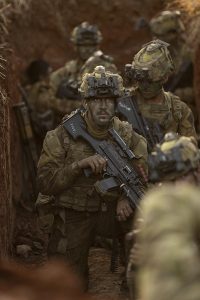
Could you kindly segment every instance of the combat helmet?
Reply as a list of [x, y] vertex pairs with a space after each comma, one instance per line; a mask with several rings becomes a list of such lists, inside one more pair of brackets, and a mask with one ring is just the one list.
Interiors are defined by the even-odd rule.
[[171, 32], [174, 33], [178, 34], [184, 31], [185, 30], [184, 25], [181, 20], [180, 18], [181, 14], [180, 11], [174, 10], [176, 11], [170, 11], [166, 10], [168, 11], [163, 11], [158, 15], [150, 20], [150, 27], [151, 31], [154, 36], [159, 37], [166, 35]]
[[193, 170], [197, 169], [199, 167], [200, 159], [200, 151], [198, 148], [197, 143], [194, 137], [179, 136], [175, 133], [170, 133], [165, 134], [164, 139], [162, 143], [156, 146], [155, 151], [153, 151], [149, 157], [149, 173], [150, 181], [155, 182], [166, 180], [173, 180], [182, 176]]
[[74, 44], [78, 45], [93, 44], [95, 45], [100, 43], [102, 40], [102, 35], [97, 26], [96, 25], [92, 25], [87, 22], [82, 22], [82, 23], [74, 28], [71, 35], [71, 40]]
[[132, 75], [136, 81], [141, 81], [146, 79], [152, 82], [165, 81], [166, 76], [169, 76], [174, 70], [174, 65], [170, 54], [168, 48], [169, 44], [163, 41], [159, 40], [153, 40], [143, 46], [141, 50], [135, 55], [132, 64]]
[[93, 98], [102, 98], [111, 97], [116, 98], [121, 97], [124, 93], [123, 80], [121, 76], [117, 74], [115, 74], [105, 70], [105, 67], [101, 66], [96, 66], [93, 73], [87, 73], [83, 75], [81, 86], [80, 85], [79, 91], [82, 97], [82, 98], [86, 99]]

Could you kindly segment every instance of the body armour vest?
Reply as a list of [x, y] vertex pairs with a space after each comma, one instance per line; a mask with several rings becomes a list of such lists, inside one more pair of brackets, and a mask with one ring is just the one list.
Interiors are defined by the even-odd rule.
[[[91, 175], [90, 177], [86, 177], [84, 174], [78, 175], [75, 181], [70, 188], [67, 189], [60, 194], [56, 196], [56, 201], [59, 206], [62, 206], [80, 211], [97, 211], [101, 208], [101, 204], [106, 201], [111, 201], [116, 200], [119, 196], [119, 190], [109, 193], [103, 198], [95, 191], [94, 187], [94, 183], [99, 179], [101, 179], [101, 177]], [[62, 130], [62, 137], [61, 142], [66, 151], [66, 155], [64, 164], [71, 164], [76, 161], [83, 159], [95, 154], [93, 149], [86, 141], [81, 138], [74, 140], [67, 132], [61, 124], [59, 130]], [[115, 129], [124, 140], [129, 147], [133, 137], [137, 146], [139, 140], [143, 138], [136, 133], [133, 132], [131, 125], [126, 122], [121, 122], [118, 118], [114, 118], [113, 126]]]
[[144, 117], [151, 122], [158, 122], [164, 134], [165, 133], [171, 131], [173, 131], [179, 133], [179, 129], [182, 117], [182, 107], [181, 102], [178, 97], [168, 92], [164, 92], [163, 103], [156, 104], [152, 103], [149, 103], [139, 97], [137, 97], [138, 108]]

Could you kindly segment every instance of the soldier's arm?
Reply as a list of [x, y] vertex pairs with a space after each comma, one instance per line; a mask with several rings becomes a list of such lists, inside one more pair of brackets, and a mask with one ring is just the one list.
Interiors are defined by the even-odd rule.
[[51, 73], [50, 78], [50, 83], [53, 89], [53, 90], [55, 94], [57, 90], [59, 85], [60, 84], [62, 80], [66, 78], [67, 79], [69, 75], [68, 70], [68, 68], [66, 64], [65, 66]]
[[193, 137], [197, 138], [197, 136], [194, 124], [194, 117], [192, 112], [190, 108], [183, 102], [182, 103], [182, 117], [179, 124], [178, 132], [180, 135], [187, 136], [195, 136]]
[[82, 171], [76, 162], [70, 163], [67, 162], [67, 149], [68, 137], [66, 133], [64, 139], [62, 139], [63, 130], [61, 126], [52, 131], [48, 132], [44, 140], [42, 152], [38, 164], [38, 173], [37, 178], [39, 191], [45, 194], [50, 195], [54, 195], [58, 194], [64, 190], [68, 189], [79, 175]]

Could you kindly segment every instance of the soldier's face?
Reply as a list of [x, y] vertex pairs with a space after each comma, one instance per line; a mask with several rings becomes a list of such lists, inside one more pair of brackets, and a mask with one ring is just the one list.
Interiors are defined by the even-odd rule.
[[138, 88], [142, 95], [145, 99], [151, 99], [155, 97], [162, 91], [162, 87], [163, 83], [159, 81], [160, 82], [151, 82], [147, 80], [143, 80], [138, 82]]
[[89, 45], [85, 44], [87, 45], [77, 45], [76, 49], [79, 56], [82, 60], [86, 60], [93, 55], [93, 54], [97, 49], [97, 45], [87, 44]]
[[105, 128], [109, 126], [111, 119], [114, 117], [115, 113], [116, 104], [116, 100], [112, 98], [98, 98], [94, 99], [87, 101], [87, 104], [88, 112], [90, 116], [96, 125], [101, 128]]

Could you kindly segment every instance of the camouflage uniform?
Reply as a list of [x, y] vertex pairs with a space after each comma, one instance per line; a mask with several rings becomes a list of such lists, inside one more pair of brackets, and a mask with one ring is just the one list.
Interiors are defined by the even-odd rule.
[[[73, 140], [61, 124], [55, 130], [48, 132], [44, 141], [42, 153], [38, 165], [38, 182], [40, 191], [45, 194], [55, 196], [55, 205], [53, 230], [49, 246], [49, 254], [62, 256], [74, 266], [77, 271], [81, 274], [86, 281], [88, 273], [88, 265], [87, 265], [89, 249], [93, 240], [98, 219], [103, 204], [108, 201], [116, 201], [120, 193], [109, 194], [103, 199], [94, 188], [94, 183], [98, 180], [96, 176], [85, 177], [77, 163], [77, 162], [94, 154], [94, 151], [88, 143], [82, 139]], [[138, 160], [134, 164], [146, 167], [147, 152], [145, 139], [133, 131], [131, 125], [126, 122], [121, 122], [118, 118], [114, 117], [111, 125], [120, 135], [137, 156]], [[95, 77], [98, 82], [100, 73], [85, 74], [81, 87], [81, 90], [85, 96], [88, 95], [89, 82], [88, 78]], [[88, 131], [92, 136], [102, 139], [101, 135], [96, 135], [92, 129], [88, 120], [87, 111], [83, 116], [86, 122]], [[105, 76], [118, 76], [118, 90], [122, 93], [122, 78], [118, 75], [104, 72]]]
[[[157, 122], [161, 127], [164, 133], [171, 131], [177, 132], [181, 135], [190, 136], [196, 136], [196, 134], [194, 126], [193, 115], [189, 107], [176, 96], [169, 92], [164, 92], [163, 85], [169, 75], [173, 73], [174, 67], [171, 57], [167, 48], [168, 44], [159, 40], [155, 40], [143, 46], [143, 47], [135, 56], [132, 65], [133, 76], [136, 82], [136, 88], [133, 92], [133, 94], [136, 98], [139, 109], [143, 116], [152, 122]], [[155, 102], [156, 97], [160, 100]]]
[[[159, 244], [163, 238], [163, 244], [166, 238], [164, 231], [169, 223], [169, 229], [173, 227], [170, 226], [181, 224], [185, 221], [185, 214], [182, 212], [189, 209], [190, 198], [191, 196], [187, 188], [183, 192], [182, 188], [186, 181], [192, 184], [199, 185], [200, 178], [199, 174], [200, 160], [200, 151], [197, 146], [196, 140], [192, 137], [179, 136], [173, 133], [167, 133], [164, 138], [164, 141], [156, 147], [149, 157], [149, 177], [151, 182], [156, 183], [174, 181], [182, 183], [175, 193], [175, 186], [165, 188], [165, 194], [161, 191], [153, 192], [142, 201], [142, 208], [141, 206], [142, 215], [138, 216], [135, 226], [136, 229], [132, 233], [137, 242], [135, 246], [131, 249], [129, 260], [127, 276], [132, 300], [138, 292], [138, 283], [136, 279], [138, 276], [138, 268], [143, 275], [144, 269], [148, 269], [150, 265], [152, 269], [148, 271], [155, 275], [159, 269], [159, 264], [157, 266], [155, 274], [153, 266], [157, 258], [164, 255], [159, 245]], [[152, 277], [150, 276], [149, 280], [142, 278], [142, 281], [145, 280], [145, 285], [149, 285], [153, 284]], [[166, 210], [167, 206], [170, 211], [166, 217], [162, 214], [167, 213]], [[142, 295], [145, 292], [144, 287], [142, 282], [141, 291]], [[149, 254], [149, 245], [154, 247]], [[157, 239], [151, 241], [152, 236], [157, 236]], [[188, 227], [183, 226], [182, 230], [184, 227], [183, 234]], [[165, 280], [161, 280], [161, 284], [165, 284]], [[170, 223], [175, 220], [177, 218], [176, 222], [174, 224]], [[187, 208], [185, 207], [186, 201], [188, 204]], [[145, 240], [141, 241], [141, 235], [143, 240], [145, 235]], [[193, 189], [191, 189], [191, 194], [193, 194]], [[160, 234], [163, 229], [163, 235]], [[170, 256], [174, 254], [171, 251]], [[151, 224], [147, 224], [150, 220]], [[146, 246], [148, 250], [144, 250]], [[159, 287], [158, 283], [155, 284]], [[142, 298], [143, 299], [150, 299], [148, 298]], [[180, 204], [184, 204], [184, 207]], [[144, 247], [144, 241], [146, 245]]]
[[175, 299], [180, 300], [199, 299], [200, 292], [199, 287], [200, 274], [199, 241], [200, 224], [199, 220], [200, 210], [200, 204], [199, 197], [200, 191], [196, 186], [182, 184], [177, 186], [171, 185], [167, 185], [162, 187], [147, 194], [142, 204], [142, 215], [143, 221], [138, 238], [140, 245], [140, 262], [139, 273], [137, 283], [139, 290], [139, 299], [148, 300], [158, 299], [165, 300]]
[[55, 97], [49, 84], [47, 80], [41, 80], [31, 85], [28, 85], [26, 88], [27, 99], [30, 107], [31, 112], [31, 116], [34, 132], [36, 136], [38, 149], [40, 153], [42, 145], [43, 140], [48, 130], [52, 130], [55, 126], [55, 115], [52, 109], [51, 103], [55, 102]]
[[196, 137], [196, 132], [194, 126], [194, 120], [193, 115], [189, 107], [176, 96], [172, 93], [163, 91], [163, 103], [156, 104], [149, 101], [148, 102], [142, 97], [140, 93], [136, 94], [138, 106], [140, 111], [144, 117], [152, 122], [158, 122], [164, 134], [165, 133], [171, 131], [177, 132], [178, 134], [186, 136], [192, 136]]
[[43, 113], [49, 109], [50, 109], [50, 105], [49, 103], [54, 100], [50, 100], [53, 98], [54, 98], [51, 88], [48, 82], [44, 80], [42, 81], [36, 82], [36, 83], [30, 86], [27, 86], [26, 90], [28, 95], [28, 100], [31, 107], [31, 108], [35, 109], [38, 113]]
[[[175, 67], [175, 71], [173, 75], [165, 85], [166, 90], [169, 90], [173, 92], [189, 105], [195, 117], [195, 122], [198, 119], [194, 94], [193, 79], [194, 81], [194, 74], [192, 58], [192, 54], [185, 42], [184, 43], [183, 35], [185, 31], [184, 25], [180, 19], [181, 15], [179, 11], [164, 11], [150, 21], [150, 27], [153, 37], [158, 38], [169, 43], [171, 48], [169, 48]], [[178, 76], [181, 79], [177, 80]]]
[[[92, 45], [96, 47], [96, 48], [89, 58], [85, 60], [80, 57], [74, 60], [67, 62], [64, 66], [57, 70], [52, 73], [50, 78], [51, 80], [51, 84], [55, 95], [61, 83], [66, 81], [75, 86], [76, 90], [79, 87], [83, 74], [92, 72], [95, 66], [100, 65], [104, 66], [108, 70], [116, 74], [117, 69], [113, 62], [113, 58], [109, 56], [104, 54], [101, 50], [97, 50], [98, 46], [102, 39], [101, 33], [96, 26], [90, 24], [86, 22], [83, 22], [72, 31], [71, 40], [77, 48], [81, 46], [88, 45]], [[62, 116], [67, 113], [69, 113], [74, 109], [79, 108], [82, 102], [78, 99], [70, 99], [70, 97], [65, 98], [60, 101], [55, 102], [55, 111], [62, 112]]]

